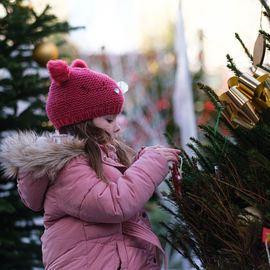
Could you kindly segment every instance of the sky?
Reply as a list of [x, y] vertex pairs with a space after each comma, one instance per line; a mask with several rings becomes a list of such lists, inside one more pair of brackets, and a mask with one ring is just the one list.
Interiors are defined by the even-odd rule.
[[71, 12], [70, 13], [69, 20], [72, 25], [85, 25], [87, 29], [75, 32], [71, 35], [73, 40], [80, 40], [80, 47], [83, 52], [95, 51], [99, 51], [101, 46], [105, 45], [108, 50], [115, 53], [123, 53], [123, 52], [136, 50], [140, 48], [142, 35], [143, 35], [147, 32], [150, 36], [154, 32], [158, 35], [158, 28], [162, 28], [162, 24], [164, 25], [168, 19], [170, 14], [174, 14], [176, 18], [177, 0], [119, 0], [105, 0], [93, 1], [83, 0], [77, 1], [69, 0], [70, 8]]
[[121, 53], [127, 50], [136, 49], [139, 41], [136, 35], [134, 36], [137, 18], [136, 10], [137, 6], [134, 5], [134, 1], [116, 0], [106, 1], [102, 0], [98, 1], [93, 1], [81, 0], [79, 4], [86, 8], [82, 9], [74, 2], [76, 1], [69, 1], [72, 11], [69, 20], [72, 25], [85, 25], [87, 29], [74, 32], [72, 38], [80, 40], [80, 49], [84, 52], [100, 50], [101, 46], [106, 45], [110, 51]]
[[[229, 53], [234, 59], [240, 69], [250, 66], [245, 54], [239, 43], [234, 36], [236, 31], [238, 33], [252, 54], [253, 49], [258, 33], [260, 27], [261, 7], [259, 0], [203, 0], [184, 0], [182, 5], [183, 9], [185, 28], [185, 32], [188, 45], [188, 54], [190, 62], [194, 63], [195, 52], [196, 52], [198, 46], [196, 40], [197, 30], [202, 28], [204, 35], [204, 44], [206, 65], [208, 65], [211, 70], [226, 66], [226, 54]], [[269, 30], [269, 23], [263, 19], [262, 26]]]
[[[108, 52], [119, 53], [123, 53], [140, 49], [144, 37], [147, 36], [151, 39], [161, 36], [171, 22], [175, 22], [177, 19], [180, 0], [75, 0], [27, 0], [41, 7], [49, 2], [53, 7], [53, 11], [59, 18], [68, 19], [71, 25], [82, 25], [86, 27], [84, 30], [74, 31], [70, 36], [71, 40], [81, 52], [90, 54], [100, 51], [101, 46], [105, 46]], [[187, 51], [191, 69], [194, 70], [198, 69], [198, 55], [200, 47], [198, 33], [201, 28], [204, 37], [203, 44], [205, 56], [205, 67], [209, 73], [214, 73], [221, 69], [226, 69], [226, 54], [229, 53], [234, 59], [240, 69], [246, 69], [250, 67], [250, 64], [238, 41], [234, 38], [234, 33], [238, 32], [252, 54], [254, 45], [260, 27], [261, 7], [260, 0], [182, 0], [181, 4], [185, 27], [185, 34], [187, 45]], [[263, 18], [262, 25], [265, 30], [269, 31], [269, 23]]]
[[159, 36], [162, 32], [166, 31], [167, 22], [174, 22], [177, 16], [178, 0], [100, 0], [27, 0], [40, 10], [42, 10], [48, 2], [53, 8], [53, 12], [61, 19], [67, 19], [72, 26], [85, 26], [85, 30], [78, 30], [71, 33], [71, 39], [82, 52], [91, 52], [100, 51], [101, 46], [105, 46], [109, 51], [115, 53], [122, 53], [137, 50], [141, 47], [142, 37], [146, 35], [150, 36]]

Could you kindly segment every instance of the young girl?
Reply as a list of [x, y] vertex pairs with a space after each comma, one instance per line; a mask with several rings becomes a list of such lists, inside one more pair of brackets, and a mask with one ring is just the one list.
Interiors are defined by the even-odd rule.
[[17, 176], [18, 191], [25, 205], [35, 211], [44, 210], [44, 233], [41, 239], [42, 243], [43, 262], [46, 270], [112, 270], [122, 269], [139, 270], [160, 269], [157, 247], [162, 250], [159, 241], [152, 231], [144, 206], [168, 172], [168, 161], [177, 162], [179, 151], [161, 146], [142, 147], [134, 157], [133, 151], [118, 139], [120, 128], [117, 122], [117, 116], [122, 110], [124, 99], [123, 93], [114, 80], [103, 74], [90, 70], [83, 61], [77, 59], [69, 66], [62, 60], [49, 61], [47, 66], [52, 80], [46, 105], [47, 115], [60, 135], [45, 134], [38, 136], [33, 132], [17, 133], [5, 139], [1, 147], [1, 161], [7, 176], [12, 177]]

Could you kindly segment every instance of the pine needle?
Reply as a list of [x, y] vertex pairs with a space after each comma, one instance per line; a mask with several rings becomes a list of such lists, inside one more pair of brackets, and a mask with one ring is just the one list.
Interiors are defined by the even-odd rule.
[[222, 106], [219, 100], [219, 97], [218, 96], [213, 89], [208, 86], [201, 83], [197, 83], [198, 87], [204, 91], [207, 95], [211, 101], [214, 105], [217, 110], [221, 110], [220, 109]]
[[270, 9], [268, 5], [267, 6], [267, 1], [263, 0], [259, 0], [265, 9], [265, 11], [264, 15], [268, 17], [269, 19], [270, 17]]
[[232, 59], [228, 53], [226, 56], [228, 64], [227, 65], [228, 68], [234, 72], [236, 76], [240, 77], [242, 74], [242, 72], [238, 70], [233, 60], [233, 57]]
[[238, 41], [239, 41], [245, 52], [253, 64], [253, 57], [250, 53], [248, 49], [246, 47], [244, 43], [240, 37], [238, 33], [235, 33], [235, 36]]

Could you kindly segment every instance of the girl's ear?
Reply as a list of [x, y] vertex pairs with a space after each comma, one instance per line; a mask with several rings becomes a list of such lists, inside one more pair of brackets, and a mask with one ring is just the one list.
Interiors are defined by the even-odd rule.
[[69, 68], [68, 64], [64, 61], [60, 60], [51, 60], [47, 63], [47, 67], [49, 71], [51, 78], [55, 81], [59, 83], [61, 83], [67, 81], [69, 78]]
[[71, 67], [86, 68], [88, 68], [87, 64], [82, 60], [81, 59], [77, 59], [73, 61]]

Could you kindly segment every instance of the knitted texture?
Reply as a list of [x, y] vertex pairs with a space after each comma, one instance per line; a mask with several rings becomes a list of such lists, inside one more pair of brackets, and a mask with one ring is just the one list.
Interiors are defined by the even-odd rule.
[[47, 65], [52, 81], [49, 91], [48, 98], [46, 104], [46, 111], [49, 119], [53, 124], [56, 129], [65, 126], [81, 122], [93, 118], [111, 114], [119, 114], [122, 110], [124, 100], [124, 96], [121, 90], [118, 86], [116, 82], [106, 75], [101, 73], [96, 72], [89, 69], [83, 60], [77, 59], [72, 64], [70, 67], [62, 60], [50, 60]]

